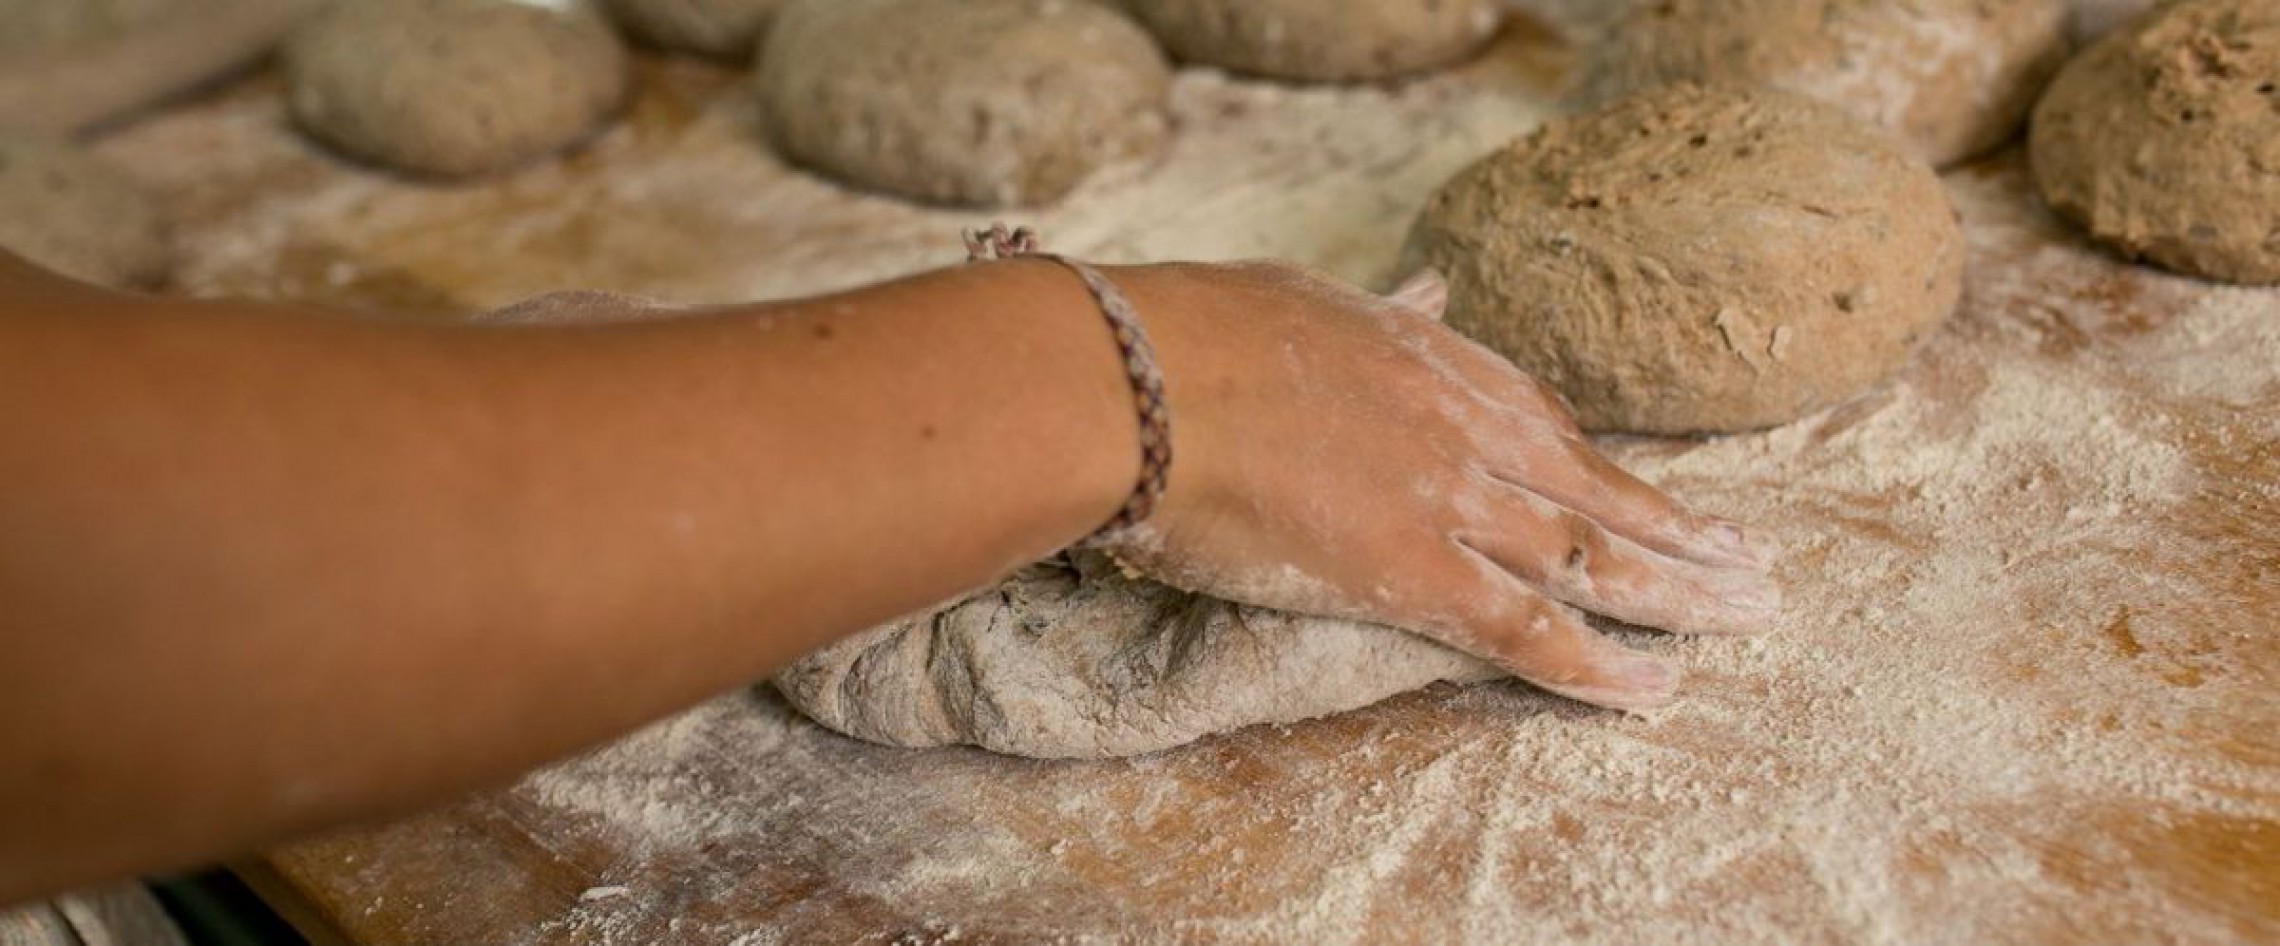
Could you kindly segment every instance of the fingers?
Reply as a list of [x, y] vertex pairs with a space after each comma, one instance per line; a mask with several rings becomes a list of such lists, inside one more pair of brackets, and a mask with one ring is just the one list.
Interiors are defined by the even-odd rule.
[[1583, 515], [1509, 484], [1485, 485], [1490, 497], [1482, 522], [1459, 538], [1489, 559], [1558, 600], [1632, 624], [1683, 633], [1724, 634], [1767, 632], [1782, 600], [1778, 584], [1757, 568], [1717, 567], [1659, 555], [1611, 532]]
[[1476, 596], [1482, 599], [1460, 626], [1440, 636], [1443, 641], [1489, 661], [1548, 691], [1596, 705], [1637, 712], [1664, 706], [1673, 698], [1682, 677], [1677, 667], [1665, 659], [1628, 648], [1592, 630], [1571, 613], [1501, 573], [1497, 565], [1473, 549], [1459, 547], [1482, 577]]
[[1502, 467], [1490, 470], [1493, 477], [1584, 515], [1610, 531], [1659, 554], [1708, 565], [1731, 568], [1765, 569], [1776, 555], [1770, 543], [1740, 524], [1690, 511], [1668, 495], [1617, 466], [1580, 437], [1566, 435], [1551, 442], [1522, 433], [1500, 439]]
[[1389, 301], [1425, 318], [1438, 322], [1443, 317], [1448, 299], [1448, 287], [1446, 281], [1435, 269], [1427, 268], [1416, 272], [1385, 297]]

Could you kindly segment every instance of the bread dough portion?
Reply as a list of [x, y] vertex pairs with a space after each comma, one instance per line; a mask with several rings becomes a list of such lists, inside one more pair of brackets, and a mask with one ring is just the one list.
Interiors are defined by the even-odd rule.
[[1178, 59], [1257, 76], [1300, 81], [1333, 82], [1382, 80], [1448, 65], [1472, 55], [1495, 31], [1503, 16], [1499, 0], [1124, 0], [1124, 6], [1143, 22]]
[[1780, 424], [1849, 398], [1889, 376], [1956, 306], [1966, 250], [1957, 217], [1932, 169], [1889, 137], [1828, 105], [1775, 90], [1713, 90], [1665, 85], [1594, 113], [1554, 121], [1458, 174], [1432, 199], [1410, 236], [1406, 266], [1437, 266], [1451, 282], [1447, 322], [1562, 391], [1588, 429], [1670, 434], [1745, 430]]
[[2036, 110], [2030, 148], [2035, 177], [2048, 204], [2120, 252], [2190, 274], [2240, 283], [2280, 283], [2280, 5], [2267, 0], [2188, 0], [2167, 5], [2104, 39], [2067, 66]]
[[742, 60], [752, 56], [772, 19], [786, 0], [607, 0], [612, 16], [631, 34], [647, 43], [664, 49], [689, 52], [723, 59]]
[[829, 729], [873, 742], [912, 747], [964, 744], [1032, 757], [1111, 757], [1156, 751], [1253, 724], [1290, 722], [1354, 709], [1437, 681], [1472, 682], [1502, 675], [1485, 663], [1416, 635], [1384, 627], [1247, 607], [1122, 576], [1104, 559], [1084, 554], [1031, 567], [1001, 585], [950, 606], [855, 635], [791, 664], [773, 682], [794, 706]]
[[2067, 6], [2061, 0], [1654, 0], [1637, 3], [1609, 32], [1585, 68], [1579, 96], [1587, 106], [1608, 103], [1633, 92], [1670, 82], [1739, 86], [1768, 85], [1828, 101], [1907, 140], [1924, 158], [1941, 167], [1986, 150], [2011, 136], [2066, 53]]
[[2153, 6], [2156, 0], [2073, 0], [2069, 34], [2076, 44], [2085, 45], [2130, 22]]
[[0, 136], [0, 246], [38, 265], [81, 280], [113, 287], [153, 287], [164, 280], [172, 266], [173, 253], [168, 220], [155, 200], [128, 177], [69, 145], [40, 138]]
[[0, 65], [33, 59], [48, 53], [114, 40], [132, 30], [161, 21], [185, 8], [190, 0], [0, 0]]
[[564, 147], [588, 135], [624, 101], [628, 87], [627, 58], [610, 24], [582, 3], [539, 4], [504, 0], [340, 0], [294, 33], [283, 51], [291, 114], [307, 132], [352, 156], [400, 170], [445, 177], [502, 171]]
[[809, 0], [788, 6], [771, 29], [756, 70], [764, 124], [779, 150], [798, 163], [849, 183], [930, 203], [987, 207], [1032, 206], [1056, 201], [1102, 165], [1157, 153], [1168, 136], [1169, 68], [1143, 30], [1102, 6], [1069, 0]]

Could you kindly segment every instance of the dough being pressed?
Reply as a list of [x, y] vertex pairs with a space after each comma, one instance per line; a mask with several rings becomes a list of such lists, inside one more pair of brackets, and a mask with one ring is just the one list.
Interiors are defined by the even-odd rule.
[[1354, 709], [1437, 681], [1472, 682], [1503, 676], [1489, 665], [1422, 637], [1390, 628], [1247, 607], [1125, 577], [1104, 558], [1083, 555], [1031, 567], [1001, 585], [956, 604], [855, 635], [797, 661], [773, 681], [794, 707], [829, 728], [868, 741], [911, 747], [969, 744], [1004, 753], [1037, 757], [1111, 757], [1151, 752], [1254, 724], [1290, 722]]
[[2036, 180], [2049, 206], [2116, 250], [2182, 272], [2236, 283], [2280, 283], [2280, 4], [2269, 0], [2186, 0], [2165, 6], [2102, 40], [2067, 66], [2036, 110], [2029, 146]]
[[42, 138], [0, 136], [0, 247], [43, 267], [87, 282], [116, 287], [151, 287], [166, 279], [174, 258], [169, 226], [160, 206], [131, 179], [71, 146]]
[[[1249, 725], [1293, 721], [1349, 710], [1438, 681], [1471, 682], [1504, 676], [1493, 667], [1425, 638], [1389, 628], [1241, 606], [1125, 576], [1097, 554], [1079, 553], [1030, 567], [998, 586], [929, 612], [862, 632], [804, 657], [781, 671], [773, 683], [797, 709], [831, 729], [873, 742], [912, 747], [965, 744], [1032, 757], [1109, 757], [1152, 752]], [[681, 310], [640, 298], [596, 292], [558, 292], [474, 317], [476, 322], [501, 325], [643, 320], [676, 317]]]
[[1125, 7], [1151, 29], [1170, 52], [1180, 60], [1268, 78], [1320, 82], [1383, 80], [1448, 65], [1473, 54], [1495, 31], [1503, 16], [1500, 0], [1123, 0]]
[[584, 4], [544, 4], [504, 0], [339, 0], [293, 34], [283, 51], [288, 100], [293, 117], [312, 135], [353, 156], [401, 170], [445, 177], [500, 171], [553, 152], [591, 134], [624, 100], [628, 86], [626, 54], [607, 21]]
[[1584, 71], [1579, 96], [1587, 106], [1605, 104], [1642, 89], [1673, 82], [1739, 86], [1768, 85], [1828, 101], [1905, 139], [1932, 164], [1943, 166], [1986, 150], [2011, 136], [2066, 52], [2067, 5], [2059, 0], [1654, 0], [1637, 4], [1607, 32]]
[[1563, 392], [1587, 429], [1669, 434], [1746, 430], [1780, 424], [1852, 397], [1890, 375], [1956, 306], [1966, 250], [1956, 214], [1932, 170], [1887, 135], [1825, 104], [1776, 90], [1710, 90], [1680, 85], [1660, 87], [1596, 112], [1552, 122], [1456, 175], [1431, 201], [1411, 233], [1405, 266], [1437, 266], [1450, 282], [1447, 322]]
[[615, 19], [632, 35], [656, 47], [733, 60], [751, 58], [778, 9], [785, 5], [785, 0], [608, 0], [608, 8]]
[[1073, 0], [807, 0], [787, 6], [769, 31], [756, 71], [763, 123], [776, 146], [790, 159], [845, 182], [930, 203], [988, 207], [1032, 206], [1054, 202], [1103, 165], [1154, 154], [1168, 137], [1169, 68], [1145, 32], [1107, 8]]

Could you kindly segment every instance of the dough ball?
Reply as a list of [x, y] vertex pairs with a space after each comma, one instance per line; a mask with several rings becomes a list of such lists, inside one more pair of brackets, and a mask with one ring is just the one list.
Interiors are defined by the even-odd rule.
[[735, 60], [748, 59], [754, 52], [762, 35], [784, 0], [608, 0], [610, 11], [629, 33], [648, 43], [661, 48]]
[[1678, 84], [1635, 96], [1597, 112], [1555, 121], [1459, 173], [1432, 199], [1409, 238], [1409, 263], [1439, 267], [1451, 283], [1448, 322], [1563, 392], [1586, 428], [1664, 434], [1747, 430], [1783, 423], [1849, 398], [1892, 374], [1958, 303], [1966, 248], [1956, 214], [1932, 170], [1893, 139], [1827, 105], [1775, 90], [1710, 90]]
[[157, 202], [126, 176], [68, 145], [34, 138], [0, 137], [0, 247], [46, 268], [87, 282], [116, 287], [152, 287], [164, 280], [173, 262], [169, 225]]
[[515, 166], [564, 147], [590, 134], [624, 99], [628, 88], [626, 55], [606, 21], [581, 3], [544, 4], [514, 0], [341, 0], [296, 31], [284, 49], [290, 111], [306, 131], [352, 156], [404, 171], [445, 176], [482, 174]]
[[1073, 560], [1036, 565], [997, 587], [952, 606], [855, 635], [793, 663], [773, 681], [793, 706], [830, 729], [869, 741], [912, 747], [969, 744], [1000, 752], [1035, 757], [1108, 757], [1152, 752], [1258, 723], [1285, 723], [1350, 710], [1442, 680], [1468, 683], [1504, 675], [1486, 664], [1422, 637], [1379, 626], [1246, 607], [1120, 576], [1112, 563], [1084, 554]]
[[764, 127], [787, 158], [852, 184], [931, 203], [972, 206], [1030, 206], [1055, 201], [1103, 164], [1155, 153], [1166, 140], [1169, 74], [1161, 55], [1143, 31], [1107, 9], [1079, 0], [809, 0], [788, 6], [768, 33], [756, 72]]
[[1670, 82], [1744, 86], [1768, 85], [1826, 100], [1905, 139], [1933, 164], [1943, 166], [1993, 147], [2010, 136], [2065, 53], [2066, 5], [2060, 0], [1642, 0], [1611, 29], [1585, 69], [1579, 93], [1585, 104], [1604, 104], [1641, 89]]
[[140, 27], [164, 20], [167, 16], [183, 9], [192, 0], [0, 0], [0, 64], [27, 60], [51, 52], [113, 40]]
[[2076, 44], [2086, 44], [2127, 23], [2152, 7], [2155, 0], [2073, 0], [2070, 34]]
[[1123, 0], [1126, 8], [1146, 24], [1177, 59], [1270, 78], [1317, 82], [1381, 80], [1452, 64], [1474, 53], [1495, 31], [1503, 15], [1500, 0]]
[[2280, 283], [2280, 5], [2268, 0], [2188, 0], [2167, 5], [2102, 40], [2067, 66], [2036, 110], [2029, 146], [2035, 177], [2046, 200], [2053, 208], [2120, 252], [2187, 273], [2239, 283]]

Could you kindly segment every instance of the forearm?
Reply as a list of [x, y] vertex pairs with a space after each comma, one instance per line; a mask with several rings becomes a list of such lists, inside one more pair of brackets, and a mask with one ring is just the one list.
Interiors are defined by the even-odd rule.
[[1112, 513], [1136, 469], [1132, 417], [1112, 344], [1075, 280], [1034, 262], [961, 270], [839, 297], [669, 322], [572, 329], [414, 327], [285, 317], [237, 305], [160, 316], [112, 299], [0, 316], [0, 635], [18, 657], [0, 668], [0, 751], [31, 762], [0, 786], [0, 862], [28, 872], [0, 878], [0, 901], [35, 886], [207, 852], [497, 779], [768, 671], [823, 641], [971, 588], [1077, 537]]

